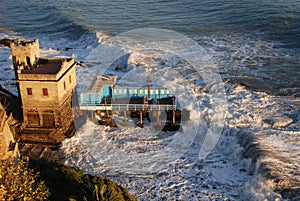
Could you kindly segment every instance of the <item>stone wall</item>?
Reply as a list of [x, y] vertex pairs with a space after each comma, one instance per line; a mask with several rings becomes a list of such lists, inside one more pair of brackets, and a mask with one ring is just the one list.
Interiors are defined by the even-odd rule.
[[33, 40], [35, 41], [30, 41], [22, 39], [18, 39], [18, 41], [15, 45], [15, 43], [11, 43], [10, 45], [13, 61], [15, 67], [23, 63], [30, 66], [34, 65], [36, 58], [40, 57], [40, 53], [38, 39]]
[[[75, 87], [76, 83], [76, 73], [75, 66], [72, 65], [68, 70], [63, 73], [65, 73], [60, 79], [51, 81], [43, 80], [36, 80], [36, 79], [29, 81], [25, 81], [20, 77], [19, 83], [20, 87], [20, 91], [21, 95], [23, 108], [29, 108], [25, 110], [31, 109], [35, 107], [41, 107], [45, 106], [50, 107], [59, 107], [66, 99], [70, 94]], [[32, 91], [32, 95], [28, 95], [28, 91], [29, 87]], [[43, 89], [47, 89], [47, 95], [43, 95]], [[45, 75], [39, 75], [41, 78]], [[38, 76], [38, 75], [34, 75], [34, 76]]]
[[[74, 62], [74, 58], [39, 58], [40, 55], [38, 40], [28, 41], [22, 39], [17, 42], [10, 44], [16, 76], [18, 88], [22, 102], [23, 118], [23, 122], [22, 129], [18, 132], [21, 145], [23, 143], [57, 144], [63, 141], [66, 137], [66, 135], [71, 135], [75, 130], [73, 119], [73, 112], [71, 102], [72, 98], [72, 94], [76, 84], [76, 63]], [[38, 57], [39, 61], [35, 63]]]
[[[76, 83], [76, 73], [75, 66], [71, 65], [64, 73], [62, 77], [58, 80], [52, 81], [27, 81], [19, 80], [23, 111], [23, 119], [25, 124], [29, 126], [36, 127], [51, 127], [49, 121], [45, 121], [45, 119], [50, 120], [52, 117], [55, 121], [54, 127], [60, 125], [62, 121], [65, 117], [61, 115], [61, 110], [64, 109], [66, 104], [67, 104], [69, 108], [68, 111], [72, 109], [71, 105], [71, 100], [72, 92], [75, 87]], [[28, 94], [28, 89], [30, 89], [32, 93]], [[43, 94], [46, 88], [47, 94]], [[65, 103], [69, 101], [70, 103]], [[71, 112], [69, 115], [73, 113]]]
[[11, 130], [9, 123], [13, 119], [11, 114], [7, 119], [6, 113], [2, 105], [0, 103], [0, 140], [1, 144], [0, 146], [1, 154], [4, 156], [18, 156], [19, 154], [18, 148], [18, 144], [15, 139], [14, 136], [13, 132]]

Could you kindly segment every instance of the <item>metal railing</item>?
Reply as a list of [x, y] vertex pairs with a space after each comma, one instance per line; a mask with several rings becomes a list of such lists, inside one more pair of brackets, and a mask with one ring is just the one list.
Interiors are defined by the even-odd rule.
[[104, 110], [123, 111], [136, 111], [140, 110], [155, 111], [163, 111], [176, 110], [176, 105], [161, 105], [143, 104], [105, 104], [97, 104], [93, 105], [89, 104], [80, 104], [80, 109], [83, 110]]

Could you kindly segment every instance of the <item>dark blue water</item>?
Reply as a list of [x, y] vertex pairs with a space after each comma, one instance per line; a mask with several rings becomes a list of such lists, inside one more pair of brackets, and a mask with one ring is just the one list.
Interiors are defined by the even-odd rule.
[[0, 0], [0, 32], [10, 34], [11, 30], [26, 38], [39, 37], [48, 42], [41, 41], [41, 46], [49, 46], [50, 41], [57, 45], [62, 38], [70, 42], [67, 46], [78, 46], [78, 40], [83, 48], [91, 41], [91, 35], [97, 32], [102, 32], [112, 36], [127, 31], [137, 28], [160, 28], [173, 30], [184, 34], [198, 41], [212, 56], [220, 67], [220, 71], [226, 81], [242, 84], [252, 89], [265, 91], [279, 95], [299, 96], [300, 79], [300, 1], [262, 0], [258, 2], [249, 0], [232, 0], [228, 1], [212, 0], [205, 0], [201, 1], [191, 0], [182, 1], [178, 0], [156, 0], [152, 1], [144, 0], [120, 1], [100, 0], [54, 0], [50, 1], [34, 0], [23, 1], [19, 0]]

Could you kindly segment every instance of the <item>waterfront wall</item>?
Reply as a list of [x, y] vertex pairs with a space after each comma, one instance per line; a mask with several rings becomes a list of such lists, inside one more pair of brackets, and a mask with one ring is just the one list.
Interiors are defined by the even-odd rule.
[[12, 115], [10, 114], [9, 118], [8, 116], [7, 118], [5, 110], [3, 107], [0, 102], [0, 129], [1, 147], [1, 151], [4, 156], [19, 156], [18, 144], [15, 139], [12, 130], [11, 130], [9, 122], [11, 122], [13, 119]]

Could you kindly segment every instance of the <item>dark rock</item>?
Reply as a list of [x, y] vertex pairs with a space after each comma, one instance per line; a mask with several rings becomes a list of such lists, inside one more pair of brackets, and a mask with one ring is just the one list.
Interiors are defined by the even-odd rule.
[[128, 61], [130, 54], [125, 54], [127, 55], [124, 55], [112, 63], [110, 67], [108, 68], [111, 68], [117, 71], [122, 72], [127, 72], [129, 70], [128, 67]]
[[73, 48], [66, 47], [65, 50], [66, 51], [72, 50]]
[[10, 44], [14, 42], [14, 40], [9, 39], [5, 38], [0, 40], [0, 45], [10, 47]]
[[0, 86], [0, 101], [1, 103], [4, 107], [6, 111], [6, 112], [8, 116], [11, 112], [12, 114], [14, 119], [19, 120], [17, 121], [22, 121], [23, 117], [21, 103], [21, 99], [12, 94], [10, 91], [6, 90]]

